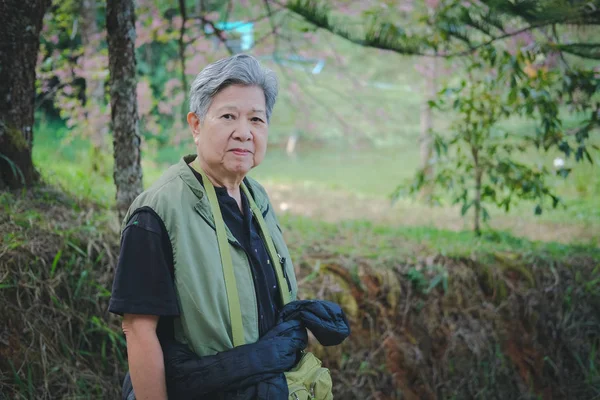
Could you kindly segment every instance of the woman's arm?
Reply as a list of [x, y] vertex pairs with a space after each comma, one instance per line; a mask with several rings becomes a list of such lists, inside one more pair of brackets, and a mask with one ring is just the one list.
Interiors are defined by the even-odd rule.
[[161, 346], [156, 334], [156, 329], [159, 317], [151, 315], [125, 314], [122, 324], [122, 328], [126, 337], [129, 368], [136, 399], [141, 400], [166, 400], [167, 396], [164, 361]]
[[[286, 388], [283, 372], [296, 365], [299, 351], [306, 348], [308, 340], [307, 331], [301, 321], [292, 320], [278, 324], [257, 342], [243, 345], [209, 356], [200, 357], [186, 345], [173, 340], [161, 340], [167, 380], [177, 383], [168, 389], [170, 394], [174, 399], [217, 399], [219, 394], [225, 394], [225, 398], [256, 398], [255, 395], [244, 397], [251, 394], [255, 385], [266, 380], [281, 378], [271, 382], [272, 385], [278, 382]], [[237, 389], [244, 391], [244, 395], [232, 396]]]

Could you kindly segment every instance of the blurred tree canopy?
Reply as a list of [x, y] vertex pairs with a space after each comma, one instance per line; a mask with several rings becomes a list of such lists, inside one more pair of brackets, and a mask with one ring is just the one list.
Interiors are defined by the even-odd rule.
[[[406, 8], [417, 22], [410, 23], [389, 12], [390, 3], [380, 2], [362, 14], [362, 24], [350, 24], [325, 2], [310, 0], [298, 0], [286, 3], [287, 8], [303, 16], [308, 22], [357, 44], [404, 54], [451, 59], [464, 68], [458, 83], [453, 82], [440, 92], [437, 100], [430, 103], [439, 110], [457, 114], [448, 132], [435, 134], [433, 158], [418, 173], [409, 188], [402, 186], [394, 193], [397, 197], [407, 192], [415, 194], [427, 187], [430, 200], [436, 199], [435, 192], [430, 190], [432, 184], [445, 195], [451, 194], [452, 202], [460, 203], [463, 216], [472, 206], [474, 211], [474, 231], [481, 233], [480, 220], [489, 218], [489, 213], [482, 203], [489, 202], [507, 211], [517, 198], [536, 202], [535, 213], [540, 215], [546, 203], [556, 208], [562, 202], [546, 181], [549, 175], [556, 173], [566, 178], [571, 170], [561, 167], [555, 171], [523, 161], [516, 153], [525, 154], [535, 148], [547, 151], [558, 148], [567, 158], [573, 156], [576, 161], [593, 161], [589, 151], [598, 148], [589, 142], [590, 133], [600, 128], [600, 69], [586, 60], [600, 60], [600, 42], [592, 42], [600, 21], [600, 1], [555, 0], [539, 1], [484, 1], [436, 0], [411, 4]], [[518, 115], [536, 122], [533, 132], [523, 135], [501, 129], [498, 124]], [[577, 127], [566, 129], [561, 109], [583, 116]]]
[[[591, 59], [600, 59], [600, 43], [590, 43], [585, 36], [571, 35], [562, 35], [561, 28], [568, 28], [574, 34], [580, 28], [600, 25], [600, 2], [581, 0], [521, 0], [517, 1], [495, 0], [464, 1], [458, 0], [407, 1], [401, 2], [403, 11], [410, 13], [411, 19], [399, 18], [397, 13], [392, 12], [399, 2], [389, 1], [370, 2], [370, 8], [363, 12], [360, 24], [348, 24], [348, 20], [339, 16], [334, 3], [315, 0], [294, 0], [286, 3], [286, 8], [304, 17], [309, 23], [343, 37], [357, 44], [405, 54], [422, 55], [435, 55], [449, 57], [471, 54], [480, 48], [524, 33], [545, 30], [546, 34], [537, 38], [536, 44], [552, 51], [559, 51]], [[428, 13], [429, 9], [434, 9], [435, 13]]]
[[[479, 230], [479, 219], [489, 215], [480, 202], [490, 202], [508, 211], [514, 199], [525, 198], [536, 202], [535, 211], [539, 214], [547, 204], [555, 207], [561, 203], [548, 184], [547, 177], [554, 172], [566, 178], [571, 170], [564, 168], [552, 171], [521, 161], [523, 155], [535, 148], [546, 151], [557, 150], [577, 161], [591, 161], [589, 137], [599, 126], [599, 69], [591, 62], [600, 58], [600, 43], [593, 41], [600, 22], [600, 1], [563, 0], [479, 1], [440, 0], [414, 1], [333, 1], [301, 0], [245, 1], [239, 6], [230, 1], [140, 0], [136, 3], [135, 40], [137, 84], [135, 88], [141, 140], [176, 146], [183, 138], [188, 80], [208, 63], [236, 51], [232, 45], [240, 36], [223, 28], [223, 23], [236, 20], [256, 23], [257, 35], [251, 52], [283, 64], [286, 60], [278, 50], [289, 37], [291, 31], [310, 36], [316, 29], [323, 29], [359, 45], [423, 58], [433, 66], [432, 59], [452, 60], [454, 72], [436, 98], [428, 93], [429, 106], [448, 113], [454, 120], [446, 132], [433, 132], [432, 123], [424, 124], [422, 153], [426, 157], [409, 191], [415, 193], [427, 187], [426, 195], [433, 200], [453, 192], [452, 200], [461, 203], [463, 212], [475, 210], [474, 229]], [[87, 0], [68, 0], [54, 3], [44, 18], [37, 60], [37, 92], [35, 108], [49, 115], [59, 115], [74, 134], [83, 136], [90, 144], [90, 163], [94, 170], [104, 173], [102, 159], [109, 149], [110, 87], [108, 71], [108, 46], [106, 32], [106, 3]], [[28, 160], [22, 161], [2, 149], [0, 162], [12, 168], [3, 168], [4, 175], [18, 177], [34, 171], [31, 160], [31, 131], [22, 134], [27, 140]], [[319, 99], [305, 94], [302, 85], [290, 80], [281, 96], [295, 106], [300, 115], [315, 111], [309, 105]], [[502, 131], [501, 123], [515, 116], [532, 121], [536, 127], [524, 136]], [[351, 129], [343, 118], [325, 104], [324, 109], [349, 133]], [[564, 118], [569, 113], [579, 116], [577, 126], [565, 127]], [[310, 54], [310, 40], [305, 49], [294, 49], [297, 54]], [[310, 121], [299, 117], [297, 123], [309, 129]], [[303, 23], [289, 16], [301, 16]], [[427, 131], [435, 134], [432, 140]]]

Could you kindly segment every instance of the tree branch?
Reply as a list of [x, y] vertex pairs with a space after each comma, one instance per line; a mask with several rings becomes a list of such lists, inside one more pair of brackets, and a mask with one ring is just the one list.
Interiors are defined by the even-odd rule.
[[[216, 26], [213, 22], [209, 20], [203, 15], [197, 15], [195, 16], [190, 16], [188, 19], [200, 20], [202, 22], [203, 26], [207, 25], [212, 28], [214, 33], [227, 50], [230, 55], [233, 55], [234, 53], [233, 49], [227, 44], [227, 39], [225, 38], [224, 31], [216, 27]], [[179, 0], [182, 1], [184, 0]]]
[[181, 79], [183, 91], [185, 94], [188, 90], [187, 85], [187, 80], [185, 70], [186, 70], [185, 55], [186, 44], [183, 39], [184, 39], [187, 17], [187, 13], [185, 5], [185, 0], [179, 0], [179, 8], [182, 19], [179, 38], [178, 42], [179, 46], [179, 54], [181, 69]]
[[447, 58], [459, 56], [463, 56], [471, 54], [479, 49], [490, 45], [495, 42], [509, 38], [520, 34], [529, 31], [554, 24], [557, 22], [555, 21], [546, 21], [546, 22], [535, 24], [533, 24], [512, 32], [508, 32], [499, 36], [492, 37], [492, 38], [482, 43], [480, 43], [474, 46], [470, 46], [468, 49], [458, 52], [449, 53], [435, 54], [437, 56], [441, 56]]
[[269, 0], [264, 0], [265, 7], [267, 11], [268, 18], [271, 26], [271, 32], [274, 36], [275, 40], [275, 48], [277, 51], [278, 45], [278, 40], [279, 38], [277, 34], [277, 28], [273, 20], [272, 15], [271, 8], [269, 2]]
[[[319, 6], [317, 1], [306, 0], [282, 3], [278, 0], [271, 0], [280, 6], [298, 15], [311, 24], [361, 46], [375, 48], [394, 52], [399, 54], [425, 56], [432, 56], [448, 58], [469, 55], [481, 48], [488, 46], [498, 41], [529, 31], [555, 24], [584, 24], [597, 23], [596, 16], [600, 14], [600, 9], [584, 15], [580, 13], [564, 17], [528, 23], [526, 27], [510, 32], [505, 32], [496, 36], [492, 36], [489, 40], [473, 45], [466, 39], [467, 48], [463, 50], [450, 52], [442, 52], [435, 50], [428, 37], [415, 35], [410, 36], [396, 32], [391, 33], [383, 25], [377, 30], [375, 24], [364, 37], [352, 34], [331, 22], [326, 8]], [[452, 32], [445, 32], [453, 38], [465, 42], [465, 36]], [[465, 23], [469, 27], [481, 31], [481, 26]], [[497, 25], [497, 29], [502, 30]]]

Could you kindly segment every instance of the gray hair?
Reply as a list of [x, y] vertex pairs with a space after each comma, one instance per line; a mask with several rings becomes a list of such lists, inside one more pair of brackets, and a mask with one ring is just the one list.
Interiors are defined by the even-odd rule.
[[261, 65], [256, 58], [245, 54], [240, 54], [219, 60], [205, 67], [195, 78], [190, 89], [190, 111], [196, 114], [199, 119], [203, 122], [214, 97], [218, 92], [232, 85], [257, 86], [263, 89], [266, 105], [266, 118], [269, 123], [278, 92], [278, 85], [275, 73]]

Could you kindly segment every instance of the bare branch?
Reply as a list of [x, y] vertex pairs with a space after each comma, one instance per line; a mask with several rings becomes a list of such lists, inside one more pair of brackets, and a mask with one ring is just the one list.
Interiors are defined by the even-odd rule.
[[275, 39], [275, 48], [277, 49], [278, 45], [278, 41], [277, 28], [273, 20], [272, 15], [271, 8], [269, 2], [269, 0], [264, 0], [265, 7], [267, 11], [268, 18], [271, 25], [271, 33], [274, 35]]
[[227, 40], [225, 36], [224, 31], [216, 27], [213, 21], [208, 20], [204, 15], [198, 15], [194, 16], [191, 16], [187, 18], [201, 21], [203, 28], [207, 25], [211, 27], [214, 33], [227, 50], [230, 55], [233, 55], [234, 53], [233, 49], [227, 44]]
[[179, 48], [179, 54], [181, 69], [181, 79], [183, 91], [185, 94], [187, 91], [187, 80], [185, 71], [186, 69], [185, 58], [185, 54], [186, 44], [183, 39], [184, 39], [187, 17], [187, 13], [185, 5], [185, 0], [179, 0], [179, 8], [182, 19], [179, 38], [178, 42]]

